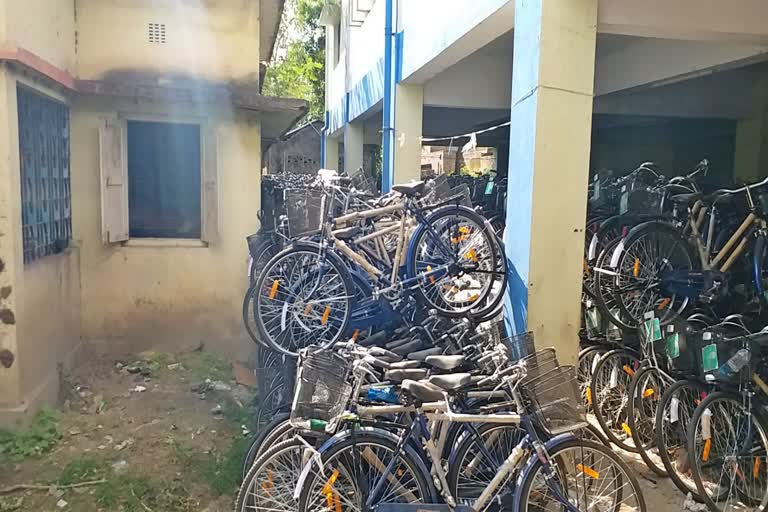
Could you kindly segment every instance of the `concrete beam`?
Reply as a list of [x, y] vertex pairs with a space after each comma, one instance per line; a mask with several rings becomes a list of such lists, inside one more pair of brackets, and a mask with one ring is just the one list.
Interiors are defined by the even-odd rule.
[[345, 125], [344, 138], [344, 167], [347, 172], [351, 173], [363, 166], [364, 132], [364, 127], [362, 123], [349, 123]]
[[395, 128], [394, 135], [394, 175], [393, 182], [396, 184], [421, 179], [421, 142], [423, 118], [423, 87], [419, 85], [401, 85], [396, 85], [394, 121]]
[[412, 1], [408, 0], [405, 4], [405, 16], [407, 23], [404, 27], [403, 46], [402, 82], [421, 84], [483, 47], [500, 36], [512, 30], [514, 22], [514, 0], [474, 0], [471, 10], [466, 8], [464, 0], [456, 2], [456, 9], [451, 9], [446, 0], [424, 0]]
[[768, 43], [768, 3], [763, 0], [642, 0], [604, 0], [599, 3], [598, 32], [640, 36], [644, 37], [755, 44]]
[[768, 44], [758, 45], [671, 40], [667, 39], [641, 39], [617, 51], [600, 57], [597, 61], [595, 75], [595, 97], [623, 90], [644, 87], [692, 78], [707, 73], [731, 69], [762, 60], [768, 59]]

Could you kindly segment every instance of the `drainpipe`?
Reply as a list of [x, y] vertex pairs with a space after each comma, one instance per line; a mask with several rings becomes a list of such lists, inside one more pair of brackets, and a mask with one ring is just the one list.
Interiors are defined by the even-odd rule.
[[383, 94], [382, 159], [382, 193], [390, 191], [393, 182], [394, 172], [394, 112], [395, 78], [393, 62], [393, 13], [395, 0], [386, 0], [385, 7], [385, 30], [384, 53], [384, 90]]
[[329, 121], [329, 112], [326, 110], [324, 114], [324, 124], [323, 128], [321, 132], [321, 137], [320, 160], [321, 168], [327, 168], [326, 157], [326, 150], [327, 136]]

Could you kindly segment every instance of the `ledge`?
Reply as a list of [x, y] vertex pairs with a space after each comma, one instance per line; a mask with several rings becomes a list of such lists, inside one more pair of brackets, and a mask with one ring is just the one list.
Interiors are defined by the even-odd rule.
[[132, 238], [121, 244], [125, 247], [160, 247], [193, 248], [204, 248], [208, 247], [208, 244], [198, 239], [185, 239], [163, 238]]

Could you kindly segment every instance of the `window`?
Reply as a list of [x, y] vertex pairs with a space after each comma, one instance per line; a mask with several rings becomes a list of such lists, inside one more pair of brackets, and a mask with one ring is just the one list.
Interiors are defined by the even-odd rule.
[[199, 239], [210, 244], [218, 240], [218, 203], [217, 132], [211, 124], [203, 123], [127, 119], [104, 119], [99, 131], [101, 182], [102, 234], [105, 243], [117, 243], [133, 238]]
[[69, 169], [69, 111], [67, 106], [19, 85], [17, 91], [23, 237], [23, 254], [25, 263], [45, 256], [62, 252], [69, 244], [71, 236], [71, 199]]
[[200, 126], [191, 124], [127, 121], [127, 141], [129, 236], [133, 238], [201, 238], [201, 163]]

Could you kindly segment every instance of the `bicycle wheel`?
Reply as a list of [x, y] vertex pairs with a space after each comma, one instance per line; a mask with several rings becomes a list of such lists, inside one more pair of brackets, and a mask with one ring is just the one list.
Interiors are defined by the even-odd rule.
[[581, 350], [578, 356], [578, 379], [582, 397], [587, 406], [587, 411], [591, 413], [593, 400], [591, 386], [591, 380], [593, 371], [599, 360], [609, 350], [604, 347], [594, 345]]
[[[450, 460], [447, 478], [451, 494], [455, 498], [458, 505], [471, 506], [489, 484], [505, 460], [526, 434], [516, 425], [485, 424], [477, 427], [477, 435], [468, 435], [461, 440]], [[515, 490], [514, 479], [510, 479], [504, 491], [498, 490], [497, 495], [503, 501], [510, 498]]]
[[656, 415], [659, 399], [665, 390], [672, 383], [657, 367], [646, 365], [638, 369], [630, 382], [629, 390], [630, 404], [628, 411], [628, 423], [633, 441], [638, 450], [641, 457], [649, 469], [660, 476], [667, 476], [666, 470], [658, 452], [656, 441]]
[[593, 288], [596, 304], [603, 315], [614, 325], [623, 330], [631, 330], [636, 329], [637, 323], [631, 323], [622, 312], [614, 295], [614, 269], [611, 264], [612, 256], [622, 239], [618, 238], [607, 244], [598, 257], [593, 268], [594, 277], [593, 282]]
[[260, 271], [266, 266], [267, 262], [273, 258], [282, 249], [271, 237], [264, 237], [259, 240], [251, 254], [249, 269], [249, 280], [251, 286], [258, 278]]
[[285, 440], [295, 435], [295, 431], [289, 421], [289, 413], [282, 413], [277, 415], [268, 423], [257, 431], [256, 435], [252, 439], [243, 458], [242, 469], [242, 474], [243, 480], [257, 458], [268, 449], [277, 443]]
[[299, 350], [311, 344], [329, 346], [343, 334], [351, 315], [354, 291], [349, 272], [340, 260], [328, 254], [322, 254], [318, 246], [302, 244], [289, 248], [275, 256], [267, 265], [256, 283], [258, 291], [255, 303], [256, 323], [260, 335], [273, 349], [295, 357]]
[[273, 511], [294, 512], [299, 510], [293, 494], [306, 460], [304, 454], [307, 449], [306, 445], [298, 439], [290, 439], [273, 446], [254, 462], [250, 468], [239, 490], [235, 507], [235, 512]]
[[497, 256], [496, 257], [496, 273], [489, 293], [483, 302], [469, 312], [469, 316], [475, 320], [482, 319], [495, 311], [502, 302], [506, 290], [507, 280], [507, 263], [502, 242], [494, 233], [493, 238], [496, 243]]
[[[431, 478], [424, 465], [417, 462], [407, 449], [398, 450], [396, 441], [360, 432], [354, 436], [339, 441], [322, 453], [322, 470], [313, 465], [300, 491], [298, 510], [310, 512], [329, 509], [359, 512], [373, 509], [380, 503], [430, 503], [435, 500], [427, 479]], [[372, 498], [371, 508], [364, 506], [370, 495], [381, 480], [381, 487], [377, 495]], [[385, 476], [385, 469], [394, 461], [394, 470]]]
[[[620, 457], [612, 452], [610, 448], [593, 442], [576, 439], [571, 439], [556, 446], [548, 455], [549, 465], [545, 466], [539, 458], [534, 455], [533, 461], [521, 477], [515, 510], [521, 511], [566, 510], [573, 508], [583, 512], [596, 510], [616, 512], [646, 511], [645, 501], [638, 482], [632, 472]], [[566, 508], [566, 502], [571, 506]]]
[[711, 510], [724, 512], [738, 510], [764, 511], [768, 505], [768, 484], [766, 458], [768, 443], [764, 421], [757, 414], [758, 407], [749, 408], [745, 397], [727, 392], [715, 392], [706, 397], [699, 405], [695, 411], [688, 429], [688, 449], [691, 457], [692, 473], [699, 495]]
[[293, 383], [290, 384], [280, 381], [277, 385], [270, 389], [260, 401], [255, 419], [255, 425], [256, 431], [267, 425], [274, 416], [288, 408], [293, 397]]
[[662, 324], [682, 313], [689, 303], [688, 298], [680, 297], [663, 289], [662, 284], [662, 275], [667, 272], [683, 270], [693, 270], [694, 260], [687, 241], [673, 227], [658, 223], [652, 223], [627, 237], [624, 241], [624, 246], [615, 269], [614, 294], [621, 311], [636, 325], [641, 322], [645, 313], [654, 310], [661, 310], [660, 320]]
[[685, 494], [691, 493], [696, 501], [701, 501], [696, 486], [691, 475], [687, 444], [687, 428], [706, 388], [701, 382], [692, 380], [682, 380], [674, 383], [667, 388], [662, 395], [656, 410], [656, 444], [660, 458], [669, 477], [676, 486]]
[[617, 349], [607, 353], [598, 361], [592, 376], [591, 386], [593, 401], [593, 412], [601, 428], [610, 441], [625, 450], [635, 453], [639, 450], [633, 444], [628, 423], [628, 395], [629, 385], [639, 363], [639, 358], [630, 351], [623, 349]]
[[490, 293], [496, 280], [497, 268], [497, 252], [495, 239], [482, 217], [472, 210], [462, 207], [446, 207], [436, 211], [427, 217], [426, 222], [417, 228], [410, 243], [407, 258], [407, 274], [410, 279], [420, 277], [418, 290], [427, 303], [442, 314], [451, 317], [463, 316], [482, 303]]
[[268, 346], [261, 338], [258, 334], [258, 328], [256, 324], [254, 302], [258, 288], [252, 283], [249, 287], [244, 297], [242, 308], [242, 314], [244, 325], [249, 336], [253, 342], [263, 347], [267, 348]]

